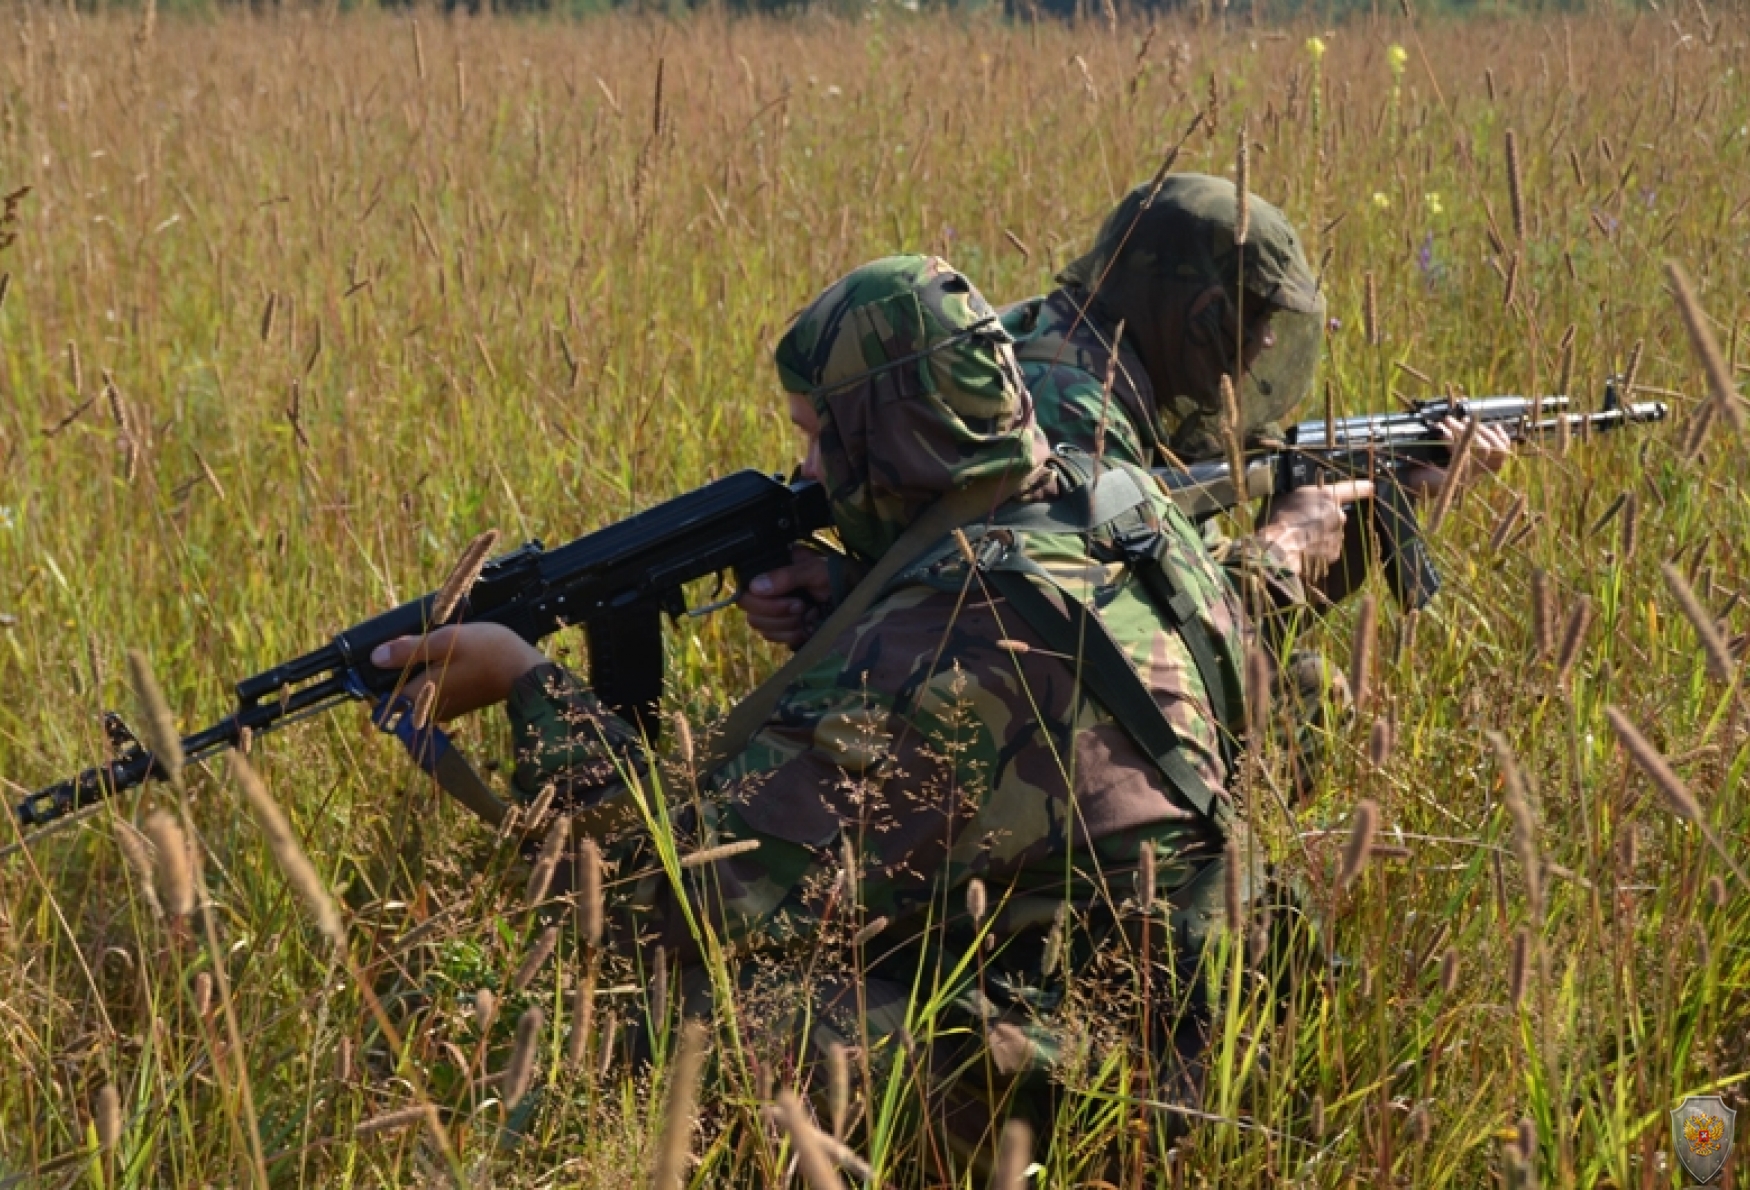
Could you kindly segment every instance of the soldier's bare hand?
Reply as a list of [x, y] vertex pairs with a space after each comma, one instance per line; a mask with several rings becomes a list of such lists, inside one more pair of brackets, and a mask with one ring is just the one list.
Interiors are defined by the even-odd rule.
[[[1505, 428], [1484, 423], [1479, 428], [1469, 450], [1468, 461], [1461, 475], [1461, 485], [1468, 486], [1487, 474], [1494, 474], [1502, 469], [1513, 455], [1513, 442]], [[1415, 497], [1424, 499], [1436, 496], [1447, 481], [1449, 469], [1429, 464], [1419, 464], [1405, 469], [1400, 478], [1401, 485]], [[1437, 432], [1450, 443], [1455, 443], [1465, 431], [1466, 421], [1447, 416], [1436, 428]]]
[[756, 577], [737, 598], [750, 627], [767, 641], [797, 649], [809, 639], [821, 621], [821, 612], [831, 601], [831, 582], [827, 559], [813, 550], [795, 546], [790, 565], [778, 568]]
[[1258, 530], [1257, 535], [1302, 578], [1315, 579], [1342, 555], [1347, 505], [1373, 497], [1373, 483], [1366, 480], [1350, 480], [1322, 487], [1300, 488], [1272, 502], [1270, 517]]
[[416, 703], [426, 685], [437, 685], [432, 716], [442, 722], [506, 700], [515, 681], [534, 668], [547, 662], [547, 657], [508, 628], [498, 624], [480, 623], [442, 627], [422, 637], [403, 637], [376, 648], [369, 661], [379, 669], [398, 670], [421, 664], [425, 667], [406, 682], [403, 693]]

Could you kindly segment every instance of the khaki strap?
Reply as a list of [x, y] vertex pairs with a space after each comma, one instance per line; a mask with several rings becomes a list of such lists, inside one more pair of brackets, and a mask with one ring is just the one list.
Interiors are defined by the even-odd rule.
[[475, 770], [459, 750], [451, 746], [442, 753], [430, 771], [433, 778], [443, 790], [489, 825], [496, 828], [502, 824], [508, 809]]
[[783, 667], [732, 708], [714, 738], [699, 772], [708, 778], [739, 754], [772, 714], [785, 690], [828, 655], [840, 637], [866, 613], [889, 582], [952, 530], [992, 513], [1015, 493], [1015, 480], [1009, 476], [982, 480], [947, 493], [925, 511], [881, 557], [867, 575]]

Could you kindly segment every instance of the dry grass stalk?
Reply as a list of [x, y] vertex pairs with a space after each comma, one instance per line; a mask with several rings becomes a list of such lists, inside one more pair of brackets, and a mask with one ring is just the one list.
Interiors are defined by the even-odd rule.
[[182, 827], [170, 812], [160, 809], [152, 812], [144, 822], [144, 833], [154, 849], [155, 883], [164, 911], [174, 918], [183, 918], [195, 908], [195, 894], [189, 847]]
[[843, 1190], [843, 1184], [838, 1175], [823, 1139], [813, 1125], [800, 1099], [793, 1091], [786, 1088], [778, 1094], [775, 1114], [780, 1125], [790, 1137], [803, 1183], [811, 1190]]
[[879, 916], [871, 920], [854, 933], [851, 939], [851, 946], [855, 948], [863, 946], [886, 930], [890, 920], [884, 916]]
[[129, 649], [127, 656], [132, 689], [143, 718], [142, 727], [146, 743], [154, 758], [154, 762], [163, 772], [173, 788], [181, 789], [185, 762], [180, 736], [176, 728], [174, 717], [144, 653]]
[[696, 760], [695, 742], [689, 720], [684, 712], [676, 711], [673, 717], [677, 749], [684, 766], [689, 773], [695, 768]]
[[1624, 493], [1620, 514], [1619, 531], [1619, 560], [1624, 563], [1632, 559], [1638, 539], [1638, 498], [1636, 493], [1631, 490]]
[[428, 623], [434, 627], [448, 622], [477, 579], [499, 538], [499, 530], [492, 528], [476, 536], [463, 551], [433, 600]]
[[1369, 732], [1368, 755], [1368, 763], [1375, 769], [1383, 768], [1388, 762], [1393, 751], [1395, 732], [1393, 722], [1388, 718], [1382, 717], [1374, 720]]
[[559, 863], [564, 856], [570, 833], [570, 818], [558, 814], [551, 823], [545, 836], [525, 890], [525, 906], [532, 909], [546, 899]]
[[76, 401], [83, 392], [83, 380], [80, 353], [76, 342], [70, 340], [67, 345], [68, 379], [71, 397]]
[[1664, 562], [1661, 567], [1666, 584], [1694, 629], [1706, 661], [1708, 674], [1713, 680], [1723, 683], [1731, 681], [1736, 669], [1736, 662], [1713, 616], [1696, 595], [1680, 569], [1669, 562]]
[[851, 1073], [848, 1047], [836, 1040], [828, 1045], [826, 1053], [829, 1090], [829, 1106], [833, 1138], [842, 1140], [849, 1120]]
[[1152, 912], [1156, 897], [1157, 873], [1157, 857], [1152, 843], [1145, 842], [1139, 847], [1136, 880], [1139, 911], [1146, 916]]
[[706, 1027], [698, 1021], [689, 1021], [682, 1030], [678, 1053], [671, 1072], [663, 1128], [657, 1151], [657, 1160], [651, 1183], [653, 1190], [677, 1190], [686, 1184], [686, 1176], [698, 1114], [698, 1095], [706, 1048]]
[[578, 982], [573, 992], [572, 1011], [573, 1024], [567, 1041], [567, 1069], [574, 1074], [582, 1070], [586, 1057], [595, 1016], [595, 989], [599, 956], [592, 953], [587, 963], [584, 975]]
[[1555, 601], [1552, 587], [1548, 573], [1539, 567], [1532, 571], [1530, 582], [1532, 622], [1532, 641], [1535, 657], [1539, 659], [1548, 657], [1554, 648], [1554, 635]]
[[527, 1094], [532, 1084], [536, 1067], [536, 1054], [545, 1022], [543, 1009], [536, 1005], [524, 1012], [518, 1020], [512, 1054], [503, 1074], [500, 1087], [503, 1101], [507, 1111], [515, 1108]]
[[1704, 821], [1701, 809], [1697, 801], [1663, 756], [1642, 734], [1618, 707], [1606, 707], [1606, 716], [1619, 740], [1634, 762], [1655, 785], [1664, 797], [1669, 809], [1679, 817], [1697, 823]]
[[727, 843], [688, 854], [680, 859], [679, 866], [683, 869], [699, 868], [733, 857], [750, 853], [759, 849], [762, 843], [757, 839], [747, 839]]
[[1371, 592], [1361, 599], [1352, 639], [1349, 674], [1350, 687], [1357, 710], [1362, 710], [1370, 705], [1372, 697], [1372, 661], [1377, 637], [1377, 599]]
[[1236, 499], [1241, 505], [1249, 500], [1243, 450], [1240, 435], [1241, 419], [1233, 378], [1224, 373], [1220, 378], [1221, 418], [1221, 433], [1231, 480]]
[[1369, 270], [1364, 273], [1363, 314], [1363, 322], [1365, 341], [1369, 346], [1379, 346], [1382, 342], [1382, 329], [1379, 317], [1377, 282], [1373, 272]]
[[1622, 376], [1620, 395], [1621, 399], [1626, 402], [1632, 400], [1638, 380], [1638, 373], [1642, 360], [1645, 344], [1645, 340], [1637, 340], [1631, 348]]
[[[1244, 916], [1242, 870], [1245, 858], [1237, 839], [1229, 838], [1224, 849], [1224, 907], [1226, 928], [1233, 937], [1239, 937], [1244, 927]], [[1146, 849], [1151, 856], [1153, 849]]]
[[1707, 435], [1716, 417], [1716, 402], [1710, 400], [1698, 406], [1691, 415], [1681, 447], [1681, 455], [1687, 461], [1693, 461], [1698, 458], [1705, 443]]
[[248, 760], [234, 750], [227, 754], [232, 777], [241, 788], [287, 881], [303, 901], [316, 922], [319, 931], [339, 950], [346, 947], [346, 934], [338, 911], [324, 884], [299, 843], [288, 819], [268, 792]]
[[1371, 799], [1364, 799], [1357, 803], [1352, 815], [1350, 832], [1343, 856], [1338, 880], [1339, 888], [1346, 890], [1358, 879], [1367, 865], [1379, 821], [1378, 805]]
[[429, 1126], [435, 1119], [435, 1108], [429, 1104], [416, 1104], [380, 1114], [359, 1122], [354, 1126], [353, 1134], [358, 1137], [395, 1131], [417, 1125]]
[[1272, 711], [1272, 690], [1274, 679], [1274, 667], [1268, 655], [1262, 648], [1252, 647], [1247, 651], [1245, 673], [1245, 689], [1248, 718], [1248, 741], [1254, 750], [1262, 749], [1268, 737]]
[[1499, 519], [1490, 536], [1488, 547], [1491, 553], [1499, 553], [1526, 511], [1528, 500], [1526, 493], [1521, 492]]
[[544, 928], [533, 946], [522, 961], [513, 979], [513, 989], [518, 992], [526, 990], [539, 974], [551, 957], [557, 944], [559, 930], [557, 925], [549, 925]]
[[575, 862], [577, 867], [575, 907], [579, 937], [590, 949], [600, 948], [605, 920], [602, 859], [599, 847], [592, 838], [580, 837], [576, 846]]
[[432, 721], [432, 712], [436, 699], [438, 683], [434, 681], [427, 681], [421, 687], [415, 699], [411, 712], [413, 727], [422, 731], [429, 727]]
[[1518, 1009], [1523, 1001], [1529, 978], [1530, 966], [1531, 936], [1528, 928], [1522, 927], [1514, 933], [1512, 944], [1508, 977], [1508, 986], [1510, 1002], [1513, 1008]]
[[1535, 823], [1529, 803], [1528, 793], [1520, 767], [1508, 741], [1499, 732], [1489, 731], [1487, 737], [1494, 751], [1504, 784], [1504, 804], [1512, 823], [1512, 847], [1524, 873], [1530, 917], [1535, 922], [1542, 922], [1544, 913], [1541, 860], [1537, 848]]
[[162, 918], [164, 911], [158, 897], [153, 870], [153, 853], [150, 843], [134, 827], [123, 819], [117, 817], [115, 824], [117, 842], [129, 867], [133, 870], [140, 887], [142, 896], [154, 919]]
[[1686, 271], [1676, 261], [1666, 264], [1667, 278], [1687, 331], [1693, 348], [1707, 375], [1712, 400], [1716, 413], [1725, 417], [1735, 431], [1743, 433], [1745, 429], [1746, 415], [1737, 392], [1729, 364], [1721, 352], [1708, 319], [1695, 295]]
[[1236, 162], [1236, 212], [1234, 228], [1234, 241], [1237, 246], [1244, 246], [1248, 239], [1250, 216], [1249, 189], [1249, 134], [1248, 121], [1243, 118], [1239, 123]]
[[1584, 595], [1579, 595], [1570, 610], [1556, 658], [1556, 682], [1565, 686], [1577, 660], [1593, 615], [1591, 599]]
[[93, 1104], [93, 1118], [100, 1147], [106, 1151], [113, 1149], [120, 1141], [123, 1131], [123, 1122], [118, 1092], [113, 1084], [107, 1083], [96, 1094]]
[[1428, 530], [1430, 534], [1437, 532], [1451, 510], [1464, 486], [1465, 474], [1469, 466], [1472, 447], [1482, 424], [1481, 419], [1473, 417], [1467, 421], [1464, 429], [1452, 451], [1445, 480], [1440, 489], [1428, 521]]
[[1501, 305], [1503, 310], [1509, 310], [1513, 305], [1517, 292], [1522, 260], [1522, 252], [1515, 251], [1508, 263], [1504, 281]]
[[992, 1190], [1024, 1190], [1028, 1183], [1027, 1172], [1032, 1163], [1033, 1139], [1031, 1129], [1024, 1121], [1013, 1119], [1004, 1124], [998, 1141], [996, 1158], [990, 1185]]
[[670, 967], [667, 950], [659, 946], [652, 951], [652, 959], [649, 994], [650, 1013], [654, 1028], [660, 1030], [669, 1015], [670, 983]]
[[1527, 224], [1524, 187], [1517, 138], [1514, 130], [1508, 129], [1505, 135], [1505, 147], [1510, 206], [1515, 235], [1520, 244], [1527, 241]]

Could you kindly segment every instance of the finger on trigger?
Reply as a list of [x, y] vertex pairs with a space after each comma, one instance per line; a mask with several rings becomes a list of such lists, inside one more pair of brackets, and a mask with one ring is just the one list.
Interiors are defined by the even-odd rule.
[[1341, 481], [1323, 489], [1333, 500], [1340, 504], [1348, 504], [1371, 499], [1374, 494], [1374, 484], [1371, 480], [1358, 479]]

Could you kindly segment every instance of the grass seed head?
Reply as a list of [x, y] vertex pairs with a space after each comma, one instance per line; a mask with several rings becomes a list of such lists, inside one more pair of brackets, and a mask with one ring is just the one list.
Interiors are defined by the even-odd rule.
[[683, 869], [690, 869], [704, 867], [722, 860], [750, 853], [760, 849], [761, 841], [757, 839], [747, 839], [734, 841], [691, 853], [681, 858], [678, 865]]
[[548, 828], [525, 890], [525, 906], [532, 909], [545, 900], [569, 839], [570, 818], [557, 814]]
[[1517, 137], [1514, 130], [1508, 129], [1505, 135], [1505, 146], [1510, 205], [1515, 236], [1521, 244], [1527, 241], [1527, 222], [1525, 206], [1525, 196]]
[[518, 992], [526, 990], [540, 973], [551, 957], [557, 944], [559, 930], [557, 925], [549, 925], [544, 928], [533, 946], [525, 956], [513, 979], [513, 989]]
[[975, 928], [981, 925], [988, 911], [987, 891], [983, 881], [974, 877], [968, 882], [965, 894], [966, 910]]
[[492, 528], [476, 536], [463, 551], [434, 598], [428, 623], [433, 627], [446, 624], [473, 586], [499, 538], [499, 530]]
[[1623, 712], [1614, 705], [1605, 708], [1606, 716], [1619, 740], [1634, 762], [1655, 785], [1664, 797], [1669, 809], [1679, 817], [1692, 822], [1702, 821], [1700, 805], [1665, 759], [1641, 733]]
[[851, 1074], [848, 1047], [836, 1040], [828, 1045], [826, 1053], [829, 1088], [829, 1104], [833, 1137], [842, 1140], [849, 1118]]
[[106, 1151], [113, 1149], [120, 1141], [123, 1131], [123, 1121], [118, 1092], [113, 1084], [107, 1083], [96, 1094], [93, 1104], [93, 1117], [100, 1147]]
[[154, 919], [162, 918], [164, 911], [158, 897], [154, 875], [154, 865], [152, 847], [142, 834], [124, 819], [118, 817], [115, 821], [116, 839], [125, 859], [139, 883], [142, 897]]
[[1522, 1005], [1527, 986], [1530, 966], [1531, 935], [1528, 928], [1522, 927], [1514, 935], [1511, 949], [1508, 982], [1509, 997], [1512, 1007], [1516, 1009]]
[[598, 948], [601, 944], [604, 928], [604, 913], [603, 862], [598, 844], [592, 838], [580, 836], [576, 848], [575, 861], [577, 868], [576, 912], [580, 939], [589, 947]]
[[152, 811], [144, 823], [144, 833], [154, 848], [155, 883], [163, 910], [174, 918], [184, 917], [193, 911], [196, 902], [188, 842], [181, 826], [174, 815], [163, 809]]
[[338, 950], [346, 947], [346, 934], [338, 911], [319, 875], [298, 841], [289, 821], [271, 796], [248, 760], [239, 752], [232, 750], [228, 755], [230, 771], [234, 780], [242, 789], [284, 875], [315, 920], [319, 930]]
[[1556, 660], [1556, 679], [1558, 684], [1565, 686], [1577, 660], [1593, 615], [1591, 599], [1581, 594], [1575, 600], [1566, 622]]
[[501, 1082], [502, 1098], [507, 1110], [513, 1110], [527, 1094], [532, 1084], [536, 1069], [536, 1057], [546, 1018], [542, 1008], [535, 1006], [525, 1011], [518, 1020], [512, 1053]]
[[127, 656], [132, 688], [143, 718], [142, 727], [148, 748], [173, 788], [181, 789], [185, 762], [181, 742], [172, 712], [145, 654], [137, 650], [129, 650]]
[[799, 1171], [808, 1190], [843, 1190], [843, 1184], [834, 1168], [823, 1139], [813, 1125], [803, 1104], [794, 1091], [787, 1088], [779, 1093], [776, 1114], [779, 1123], [790, 1137]]
[[1695, 631], [1706, 661], [1707, 672], [1714, 681], [1724, 683], [1731, 681], [1736, 669], [1736, 662], [1713, 616], [1696, 595], [1681, 569], [1668, 561], [1660, 566], [1667, 586]]
[[416, 1104], [382, 1113], [359, 1122], [354, 1126], [353, 1134], [359, 1137], [397, 1131], [413, 1126], [424, 1125], [428, 1127], [435, 1121], [435, 1110], [431, 1104]]
[[1005, 1123], [998, 1141], [997, 1152], [991, 1183], [991, 1190], [1024, 1190], [1028, 1183], [1027, 1172], [1032, 1162], [1033, 1138], [1031, 1128], [1022, 1120], [1012, 1119]]
[[682, 1029], [679, 1048], [671, 1071], [662, 1133], [657, 1152], [657, 1162], [651, 1182], [654, 1190], [678, 1190], [686, 1184], [686, 1176], [698, 1114], [698, 1096], [706, 1049], [706, 1027], [698, 1021], [689, 1021]]
[[1375, 719], [1370, 729], [1368, 747], [1368, 761], [1373, 768], [1378, 769], [1385, 767], [1389, 760], [1393, 751], [1395, 731], [1392, 721], [1384, 716]]
[[1244, 927], [1244, 913], [1242, 879], [1242, 865], [1245, 859], [1237, 839], [1229, 838], [1224, 849], [1224, 904], [1225, 922], [1229, 933], [1237, 939]]
[[1355, 706], [1359, 711], [1370, 705], [1372, 697], [1372, 661], [1377, 635], [1377, 599], [1370, 591], [1361, 599], [1351, 643], [1349, 682]]
[[1738, 394], [1730, 366], [1720, 349], [1707, 316], [1696, 297], [1686, 271], [1675, 261], [1666, 265], [1667, 279], [1690, 339], [1693, 350], [1702, 364], [1708, 380], [1713, 405], [1717, 414], [1724, 416], [1735, 431], [1742, 434], [1746, 425], [1746, 416], [1742, 401]]
[[1449, 947], [1442, 955], [1439, 973], [1439, 986], [1443, 996], [1450, 997], [1456, 989], [1460, 974], [1460, 960], [1456, 948]]
[[1356, 805], [1352, 815], [1350, 832], [1343, 856], [1338, 883], [1341, 889], [1348, 889], [1366, 868], [1379, 821], [1378, 805], [1371, 799], [1363, 799]]

